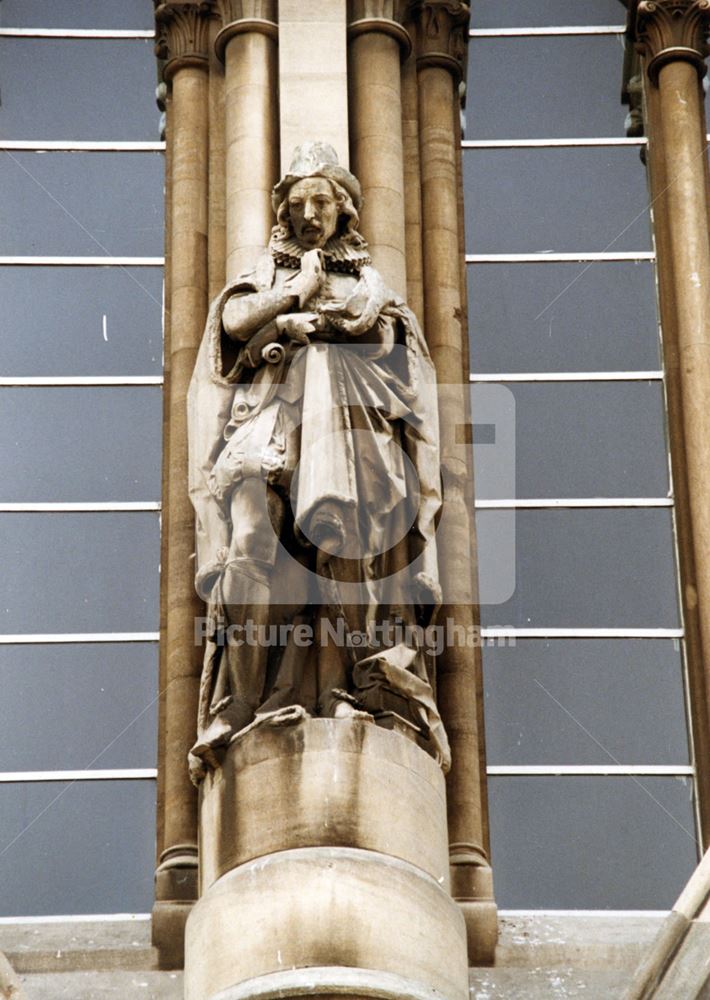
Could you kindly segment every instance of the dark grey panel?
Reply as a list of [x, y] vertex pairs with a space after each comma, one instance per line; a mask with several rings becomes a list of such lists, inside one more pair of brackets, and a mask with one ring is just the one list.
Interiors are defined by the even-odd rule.
[[3, 456], [3, 476], [0, 486], [0, 502], [133, 501], [160, 499], [162, 412], [162, 392], [159, 386], [136, 387], [26, 388], [4, 388], [0, 394], [0, 452]]
[[94, 643], [87, 644], [0, 645], [0, 687], [3, 699], [4, 720], [0, 735], [0, 769], [6, 771], [147, 768], [156, 767], [158, 677], [157, 672], [157, 643]]
[[505, 909], [670, 909], [697, 863], [690, 779], [662, 778], [541, 777], [533, 778], [502, 777], [489, 779], [492, 860], [495, 874], [497, 904]]
[[153, 896], [155, 798], [154, 781], [121, 781], [37, 782], [0, 785], [0, 882], [4, 888], [0, 900], [1, 916], [150, 912]]
[[0, 337], [0, 372], [4, 375], [154, 375], [162, 372], [162, 267], [0, 267], [0, 300], [3, 304], [2, 324], [8, 335]]
[[3, 213], [0, 219], [0, 241], [4, 255], [101, 255], [161, 256], [163, 252], [163, 158], [161, 153], [5, 153], [0, 154], [0, 187], [3, 191]]
[[654, 764], [681, 765], [689, 763], [681, 655], [677, 640], [517, 640], [514, 646], [483, 645], [483, 653], [487, 759], [490, 765], [585, 765], [621, 763], [631, 765]]
[[129, 29], [136, 30], [153, 28], [153, 8], [149, 0], [93, 0], [89, 3], [85, 0], [0, 0], [0, 25], [15, 27], [90, 28]]
[[463, 150], [467, 252], [476, 254], [497, 253], [637, 251], [651, 249], [646, 176], [637, 147], [577, 148], [559, 148]]
[[119, 632], [158, 630], [159, 519], [156, 513], [88, 513], [16, 514], [2, 513], [0, 519], [0, 632], [5, 634], [26, 633]]
[[524, 627], [632, 627], [643, 628], [678, 627], [678, 620], [671, 515], [669, 509], [579, 510], [559, 510], [478, 511], [476, 517], [482, 598], [506, 589], [495, 585], [498, 577], [507, 582], [510, 569], [501, 555], [511, 547], [511, 522], [515, 524], [513, 543], [516, 573], [515, 594], [503, 603], [482, 606], [482, 624]]
[[598, 24], [621, 26], [625, 21], [625, 12], [618, 0], [586, 0], [582, 3], [577, 0], [502, 0], [477, 0], [472, 5], [472, 15], [471, 24], [472, 28], [493, 27], [557, 26], [572, 26]]
[[475, 372], [520, 372], [657, 370], [660, 365], [653, 264], [645, 262], [534, 264], [484, 264], [468, 266], [469, 317], [471, 369]]
[[2, 103], [0, 107], [0, 127], [5, 138], [48, 140], [158, 140], [160, 113], [155, 102], [156, 72], [152, 40], [133, 40], [0, 38], [0, 86], [2, 90]]
[[473, 38], [469, 47], [466, 123], [466, 139], [497, 139], [625, 136], [624, 121], [628, 109], [620, 104], [620, 90], [623, 62], [623, 36], [613, 35], [584, 36]]
[[[618, 382], [554, 383], [509, 383], [507, 387], [515, 398], [516, 445], [512, 459], [516, 472], [516, 496], [525, 498], [666, 497], [668, 490], [668, 469], [664, 425], [664, 400], [661, 382]], [[509, 487], [507, 471], [510, 463], [491, 449], [480, 447], [474, 450], [477, 462], [475, 472], [476, 494], [479, 499], [510, 499], [501, 491]], [[477, 398], [489, 386], [473, 384], [471, 394], [474, 422], [478, 419]], [[498, 460], [490, 462], [486, 450], [493, 452]]]

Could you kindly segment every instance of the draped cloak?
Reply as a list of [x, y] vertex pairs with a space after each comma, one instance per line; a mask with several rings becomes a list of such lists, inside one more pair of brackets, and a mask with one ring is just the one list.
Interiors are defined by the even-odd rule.
[[[222, 314], [229, 297], [267, 291], [277, 286], [284, 276], [267, 250], [252, 271], [227, 285], [211, 304], [188, 395], [189, 488], [196, 519], [196, 586], [213, 616], [220, 613], [220, 584], [228, 557], [231, 534], [230, 508], [215, 486], [215, 471], [241, 449], [265, 448], [272, 443], [281, 411], [298, 414], [298, 471], [290, 495], [296, 533], [308, 545], [314, 522], [325, 505], [341, 511], [346, 537], [353, 538], [371, 525], [380, 543], [389, 525], [404, 524], [406, 553], [398, 587], [419, 608], [418, 623], [431, 623], [440, 600], [435, 532], [441, 501], [437, 391], [434, 368], [417, 319], [401, 298], [385, 286], [378, 272], [367, 264], [361, 267], [353, 290], [329, 318], [341, 334], [339, 344], [317, 339], [306, 345], [291, 344], [273, 365], [265, 362], [246, 372], [239, 364], [228, 374]], [[448, 746], [420, 648], [401, 642], [382, 650], [364, 648], [352, 671], [356, 691], [381, 684], [403, 696], [439, 750], [445, 768], [448, 764]], [[199, 706], [197, 747], [215, 714], [215, 691], [226, 690], [225, 665], [215, 635], [207, 637]], [[347, 332], [365, 318], [381, 331], [379, 342], [365, 346]], [[363, 558], [371, 570], [378, 564], [363, 541]], [[356, 411], [365, 416], [354, 425], [347, 415]], [[381, 489], [383, 474], [389, 479], [385, 493]]]

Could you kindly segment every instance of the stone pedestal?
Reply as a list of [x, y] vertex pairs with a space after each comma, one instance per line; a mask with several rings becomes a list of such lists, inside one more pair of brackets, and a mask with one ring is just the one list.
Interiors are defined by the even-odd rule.
[[186, 935], [186, 1000], [231, 1000], [308, 995], [312, 997], [467, 999], [468, 991], [465, 923], [449, 892], [449, 865], [444, 778], [435, 762], [413, 742], [364, 720], [307, 719], [290, 727], [254, 729], [228, 748], [221, 768], [208, 774], [201, 791], [200, 828], [201, 897], [188, 919]]

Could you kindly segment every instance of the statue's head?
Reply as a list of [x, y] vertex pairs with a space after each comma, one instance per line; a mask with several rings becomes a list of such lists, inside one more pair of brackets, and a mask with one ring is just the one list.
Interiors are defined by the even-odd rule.
[[294, 235], [305, 249], [322, 248], [334, 234], [348, 241], [361, 239], [357, 232], [362, 195], [359, 183], [352, 173], [339, 165], [336, 151], [328, 144], [320, 142], [307, 142], [296, 148], [290, 170], [272, 191], [272, 202], [279, 226], [290, 235]]

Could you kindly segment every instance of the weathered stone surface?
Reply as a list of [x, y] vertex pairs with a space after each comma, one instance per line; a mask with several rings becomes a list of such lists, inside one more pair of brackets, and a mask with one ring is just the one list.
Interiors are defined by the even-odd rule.
[[51, 971], [73, 971], [97, 969], [146, 970], [156, 967], [156, 953], [150, 942], [150, 922], [148, 918], [114, 921], [93, 921], [89, 918], [81, 921], [24, 922], [0, 925], [0, 947], [19, 974]]
[[[569, 997], [610, 1000], [621, 997], [632, 976], [632, 972], [664, 921], [663, 915], [618, 915], [502, 914], [496, 967], [470, 970], [471, 997], [486, 1000], [551, 1000]], [[145, 920], [112, 922], [48, 923], [1, 925], [0, 945], [12, 960], [27, 996], [35, 1000], [127, 1000], [140, 997], [150, 1000], [183, 1000], [183, 973], [155, 971], [156, 954], [149, 946], [149, 922]]]
[[25, 995], [18, 976], [10, 963], [4, 953], [0, 952], [0, 996], [5, 1000], [22, 1000]]
[[309, 967], [333, 967], [333, 987], [337, 985], [337, 966], [345, 977], [355, 968], [396, 975], [421, 988], [438, 991], [447, 1000], [467, 1000], [465, 923], [454, 902], [435, 880], [410, 864], [371, 851], [326, 847], [284, 851], [255, 860], [225, 874], [199, 900], [189, 918], [186, 939], [186, 1000], [211, 1000], [229, 988], [279, 971]]
[[21, 978], [28, 997], [32, 1000], [139, 1000], [183, 1000], [183, 976], [182, 972], [129, 971], [115, 970], [111, 971], [92, 971], [26, 975]]
[[[190, 916], [186, 931], [186, 997], [190, 1000], [212, 1000], [225, 991], [224, 997], [259, 995], [259, 989], [286, 988], [260, 979], [291, 970], [326, 969], [311, 995], [423, 997], [436, 990], [448, 1000], [465, 997], [466, 931], [462, 914], [448, 893], [448, 850], [443, 773], [434, 760], [413, 742], [366, 719], [304, 719], [284, 728], [255, 727], [232, 743], [216, 770], [208, 772], [200, 791], [201, 897]], [[369, 993], [379, 974], [406, 981], [408, 991]]]
[[664, 920], [664, 914], [599, 914], [593, 913], [568, 915], [542, 912], [525, 914], [500, 914], [500, 932], [495, 955], [496, 967], [526, 969], [571, 967], [577, 972], [584, 970], [616, 970], [631, 973], [654, 940]]
[[616, 971], [585, 970], [581, 971], [569, 966], [561, 966], [552, 968], [520, 969], [491, 968], [471, 970], [470, 978], [471, 997], [477, 1000], [621, 1000], [628, 973]]
[[[219, 764], [218, 751], [250, 724], [280, 725], [307, 713], [327, 717], [367, 717], [394, 710], [413, 723], [444, 770], [451, 764], [448, 742], [435, 702], [430, 676], [434, 666], [421, 635], [441, 601], [436, 552], [436, 517], [441, 505], [437, 398], [433, 366], [415, 316], [372, 267], [367, 244], [359, 233], [360, 183], [325, 142], [303, 143], [271, 197], [277, 225], [252, 271], [226, 287], [212, 305], [189, 393], [190, 487], [197, 523], [196, 583], [209, 608], [197, 738], [191, 757], [194, 780]], [[323, 641], [323, 622], [331, 626], [331, 640]]]
[[346, 0], [280, 0], [279, 11], [280, 144], [282, 168], [286, 166], [294, 148], [316, 135], [333, 146], [337, 152], [341, 163], [348, 165], [348, 117], [346, 39]]
[[448, 846], [445, 821], [445, 791], [443, 775], [432, 759], [411, 742], [362, 720], [309, 719], [293, 727], [253, 730], [230, 747], [219, 770], [208, 774], [201, 791], [201, 879], [203, 892], [227, 870], [264, 855], [300, 847], [349, 846], [388, 854], [421, 868], [444, 887], [448, 887]]

